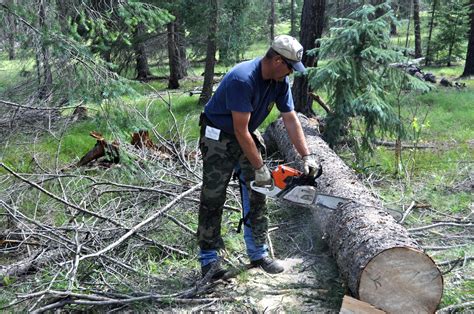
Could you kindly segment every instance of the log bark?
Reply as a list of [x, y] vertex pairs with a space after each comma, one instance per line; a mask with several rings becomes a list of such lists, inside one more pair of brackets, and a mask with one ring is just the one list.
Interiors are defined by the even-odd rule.
[[[435, 311], [441, 299], [443, 287], [443, 279], [441, 273], [433, 261], [410, 236], [407, 230], [399, 224], [383, 208], [382, 203], [358, 179], [354, 171], [347, 166], [329, 147], [320, 137], [316, 130], [303, 115], [299, 115], [309, 148], [319, 160], [323, 168], [323, 174], [318, 180], [318, 192], [343, 197], [351, 200], [334, 211], [311, 206], [316, 227], [327, 241], [341, 273], [353, 295], [361, 300], [387, 312], [408, 313], [431, 313]], [[302, 163], [295, 149], [291, 146], [282, 122], [280, 118], [267, 128], [265, 137], [276, 143], [268, 143], [270, 147], [276, 145], [286, 162], [295, 162], [296, 166], [301, 168]]]

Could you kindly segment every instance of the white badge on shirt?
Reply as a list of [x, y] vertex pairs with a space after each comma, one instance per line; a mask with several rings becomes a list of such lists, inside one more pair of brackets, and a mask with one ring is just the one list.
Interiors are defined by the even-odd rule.
[[206, 126], [205, 133], [205, 137], [211, 139], [215, 140], [219, 140], [219, 138], [221, 130], [208, 126]]

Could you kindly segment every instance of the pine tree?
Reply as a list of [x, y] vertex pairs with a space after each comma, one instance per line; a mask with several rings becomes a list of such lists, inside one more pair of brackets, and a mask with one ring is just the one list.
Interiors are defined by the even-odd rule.
[[[357, 151], [362, 152], [371, 151], [371, 142], [375, 139], [376, 131], [396, 133], [400, 127], [400, 123], [390, 101], [390, 91], [400, 90], [402, 83], [406, 89], [425, 89], [429, 87], [423, 82], [410, 76], [405, 71], [390, 65], [402, 61], [403, 57], [399, 51], [390, 45], [390, 23], [394, 18], [390, 9], [386, 4], [381, 4], [382, 8], [378, 6], [365, 5], [355, 10], [346, 18], [337, 20], [335, 24], [340, 26], [330, 29], [330, 35], [320, 40], [320, 48], [311, 52], [319, 52], [319, 58], [328, 60], [323, 65], [309, 71], [309, 83], [314, 90], [325, 90], [329, 98], [328, 103], [333, 112], [327, 115], [327, 124], [324, 136], [330, 145], [334, 146], [338, 141], [346, 128], [355, 118], [363, 123], [362, 140], [361, 145], [357, 144]], [[375, 12], [384, 9], [384, 14], [376, 18]]]
[[448, 67], [457, 59], [463, 59], [465, 52], [463, 44], [469, 29], [469, 6], [465, 5], [465, 0], [451, 0], [443, 7], [442, 7], [439, 14], [437, 31], [435, 34], [433, 49], [436, 58], [439, 63], [445, 63]]

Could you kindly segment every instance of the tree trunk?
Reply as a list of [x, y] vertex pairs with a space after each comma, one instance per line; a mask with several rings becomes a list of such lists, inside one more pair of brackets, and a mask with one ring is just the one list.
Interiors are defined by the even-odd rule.
[[185, 33], [181, 18], [176, 14], [176, 19], [174, 22], [175, 42], [177, 46], [179, 58], [178, 79], [181, 79], [187, 76], [188, 60], [187, 61], [186, 46]]
[[[353, 294], [361, 300], [389, 313], [434, 313], [442, 297], [443, 281], [441, 273], [431, 258], [422, 252], [418, 244], [411, 238], [406, 229], [399, 224], [382, 208], [382, 204], [358, 179], [356, 175], [328, 146], [320, 137], [314, 126], [304, 116], [299, 115], [310, 151], [314, 153], [323, 167], [323, 174], [318, 180], [318, 192], [350, 199], [335, 210], [331, 210], [320, 207], [309, 206], [313, 213], [315, 226], [326, 238], [330, 249], [335, 258], [341, 274]], [[268, 127], [265, 134], [267, 139], [275, 143], [267, 143], [269, 147], [276, 146], [286, 162], [294, 162], [301, 168], [301, 160], [290, 142], [282, 120], [280, 119]]]
[[270, 15], [269, 19], [270, 31], [270, 42], [272, 42], [275, 36], [274, 32], [275, 22], [275, 0], [270, 0]]
[[[379, 7], [378, 7], [375, 12], [375, 17], [378, 18], [382, 16], [382, 15], [386, 13], [387, 12], [383, 9]], [[385, 2], [383, 1], [385, 0], [371, 0], [371, 4], [375, 6], [379, 5]]]
[[216, 40], [217, 30], [217, 24], [218, 4], [217, 0], [209, 0], [210, 13], [209, 20], [209, 31], [207, 39], [207, 45], [206, 60], [204, 77], [204, 81], [201, 96], [200, 94], [199, 103], [201, 106], [205, 105], [212, 95], [213, 88], [214, 70], [216, 60], [215, 59], [216, 52], [217, 46]]
[[7, 35], [8, 39], [8, 59], [10, 60], [14, 60], [15, 58], [15, 43], [16, 27], [16, 23], [15, 19], [10, 15], [12, 14], [7, 13], [6, 22], [7, 20], [7, 25], [9, 26], [9, 30]]
[[413, 16], [414, 26], [415, 46], [415, 58], [420, 58], [422, 55], [421, 39], [420, 22], [420, 17], [419, 13], [420, 9], [419, 4], [419, 0], [413, 0]]
[[[398, 1], [395, 1], [395, 0], [391, 2], [393, 13], [394, 11], [394, 15], [396, 18], [399, 14], [399, 5]], [[398, 34], [397, 27], [397, 26], [394, 21], [392, 21], [390, 22], [391, 28], [390, 33], [392, 36], [396, 36]]]
[[[15, 45], [15, 39], [17, 31], [17, 25], [15, 17], [10, 13], [8, 11], [6, 12], [5, 13], [5, 24], [7, 28], [8, 31], [6, 33], [7, 41], [8, 59], [10, 60], [14, 60], [16, 56]], [[5, 5], [10, 6], [15, 6], [16, 4], [16, 0], [5, 1]]]
[[474, 0], [470, 0], [470, 7], [471, 11], [470, 16], [471, 23], [469, 39], [465, 65], [464, 70], [462, 76], [465, 77], [472, 75], [474, 75]]
[[[323, 31], [326, 0], [305, 0], [303, 6], [301, 21], [300, 41], [304, 49], [302, 61], [306, 67], [313, 67], [317, 66], [317, 62], [316, 57], [307, 55], [307, 51], [316, 47], [315, 41], [322, 36]], [[295, 105], [295, 110], [304, 114], [307, 116], [314, 116], [315, 114], [312, 108], [312, 99], [309, 95], [309, 88], [307, 76], [296, 76], [292, 88], [292, 92]]]
[[432, 9], [430, 20], [429, 33], [427, 41], [426, 54], [425, 62], [425, 66], [426, 66], [430, 65], [431, 61], [431, 50], [430, 52], [431, 46], [430, 48], [434, 24], [435, 15], [437, 2], [439, 0], [433, 0]]
[[290, 3], [290, 18], [291, 22], [290, 33], [291, 36], [295, 37], [297, 36], [296, 25], [296, 21], [295, 4], [295, 0], [291, 0]]
[[151, 76], [151, 72], [149, 68], [147, 55], [146, 52], [146, 48], [144, 43], [145, 33], [145, 26], [143, 22], [139, 22], [136, 29], [135, 33], [134, 46], [136, 61], [136, 69], [137, 75], [136, 79], [141, 81], [145, 81]]
[[454, 46], [453, 44], [449, 44], [448, 53], [447, 60], [447, 64], [446, 64], [449, 68], [452, 64], [451, 63], [452, 56], [453, 46]]
[[[411, 17], [413, 15], [409, 14], [408, 15], [407, 27], [406, 34], [406, 40], [405, 45], [404, 56], [407, 56], [408, 52], [409, 38], [410, 31]], [[411, 11], [413, 3], [414, 2], [410, 1], [410, 11]]]
[[168, 84], [168, 89], [178, 89], [180, 85], [179, 84], [179, 64], [180, 60], [179, 55], [179, 51], [176, 42], [175, 22], [174, 21], [167, 24], [168, 51], [169, 65], [170, 74]]
[[[47, 46], [45, 38], [42, 35], [41, 42], [41, 52], [40, 63], [42, 67], [42, 71], [40, 70], [42, 78], [42, 84], [39, 90], [39, 98], [42, 99], [46, 98], [51, 94], [53, 80], [52, 76], [52, 72], [50, 62], [50, 54], [49, 47]], [[39, 17], [38, 21], [40, 30], [44, 30], [47, 28], [46, 5], [46, 0], [41, 0], [39, 3]]]

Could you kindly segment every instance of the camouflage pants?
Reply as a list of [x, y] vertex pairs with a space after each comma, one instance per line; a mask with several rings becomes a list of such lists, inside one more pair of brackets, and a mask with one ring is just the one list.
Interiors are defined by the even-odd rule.
[[[233, 173], [234, 167], [239, 164], [246, 183], [254, 180], [254, 170], [250, 163], [243, 153], [237, 140], [234, 136], [221, 132], [219, 140], [208, 139], [204, 135], [206, 124], [202, 123], [201, 129], [200, 148], [203, 160], [203, 183], [200, 198], [199, 216], [197, 236], [199, 245], [201, 250], [218, 250], [224, 248], [224, 244], [221, 234], [221, 225], [223, 208], [226, 198], [226, 190]], [[268, 218], [266, 212], [266, 203], [265, 196], [250, 189], [250, 183], [247, 188], [250, 198], [250, 211], [248, 217], [247, 224], [250, 225], [254, 239], [256, 245], [263, 245], [266, 241], [266, 235], [268, 228]], [[258, 134], [253, 134], [256, 143], [260, 142], [261, 136]], [[260, 144], [256, 144], [259, 149], [263, 149], [263, 139]]]

